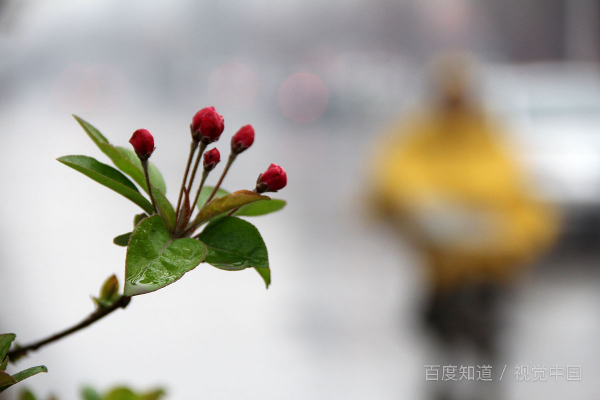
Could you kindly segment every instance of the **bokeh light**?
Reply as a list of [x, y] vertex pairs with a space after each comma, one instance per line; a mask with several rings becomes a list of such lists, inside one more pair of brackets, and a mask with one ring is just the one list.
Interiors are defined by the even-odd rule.
[[305, 72], [290, 75], [280, 86], [278, 98], [281, 109], [285, 116], [294, 121], [301, 123], [313, 122], [322, 116], [328, 104], [328, 91], [326, 86], [322, 80], [317, 76], [313, 74]]

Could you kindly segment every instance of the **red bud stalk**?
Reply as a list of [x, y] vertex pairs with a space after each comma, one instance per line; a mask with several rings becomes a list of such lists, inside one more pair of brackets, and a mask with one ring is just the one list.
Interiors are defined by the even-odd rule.
[[205, 182], [209, 174], [216, 166], [220, 161], [220, 153], [217, 148], [213, 148], [213, 149], [205, 153], [204, 154], [204, 159], [203, 168], [204, 166], [202, 177], [195, 197], [191, 207], [195, 207], [200, 195]]
[[199, 142], [193, 139], [190, 147], [190, 151], [187, 162], [186, 167], [181, 186], [178, 198], [176, 209], [176, 221], [178, 218], [179, 214], [182, 200], [183, 196], [183, 192], [188, 176], [193, 157], [198, 146]]
[[191, 192], [191, 188], [196, 175], [199, 164], [205, 149], [206, 149], [207, 145], [206, 143], [202, 142], [200, 142], [199, 147], [199, 151], [196, 157], [196, 160], [193, 167], [189, 182], [188, 181], [187, 188], [186, 188], [189, 194]]
[[[199, 152], [196, 156], [196, 160], [193, 167], [189, 182], [187, 183], [187, 187], [186, 189], [189, 194], [196, 175], [200, 159], [201, 159], [204, 152], [208, 144], [201, 141], [197, 147], [199, 148]], [[176, 223], [180, 217], [180, 203], [178, 209], [176, 212]], [[182, 193], [185, 185], [185, 180], [187, 177], [187, 173], [182, 184], [181, 191]], [[188, 163], [188, 167], [185, 172], [189, 172], [189, 167], [191, 163]], [[189, 161], [191, 161], [191, 157], [190, 159]], [[193, 154], [192, 155], [193, 158]]]
[[151, 202], [154, 209], [155, 213], [161, 215], [166, 227], [166, 219], [158, 210], [154, 197], [148, 169], [148, 160], [154, 151], [155, 150], [153, 137], [149, 131], [145, 129], [138, 129], [133, 134], [129, 141], [134, 149], [136, 154], [140, 160], [144, 171], [146, 185]]
[[[236, 158], [237, 154], [232, 152], [229, 157], [226, 165], [216, 185], [210, 195], [206, 201], [203, 206], [207, 204], [213, 199], [225, 177], [230, 167]], [[184, 233], [184, 235], [191, 235], [198, 227], [198, 225], [194, 226], [192, 223], [187, 229]], [[198, 234], [195, 238], [199, 238]]]
[[228, 161], [222, 174], [219, 180], [205, 204], [211, 201], [217, 192], [231, 165], [237, 156], [239, 154], [251, 147], [254, 141], [255, 134], [253, 126], [249, 124], [240, 128], [232, 138], [231, 141], [231, 152]]
[[152, 204], [154, 208], [155, 213], [159, 214], [153, 194], [152, 190], [152, 186], [150, 181], [148, 169], [148, 160], [146, 159], [142, 159], [140, 158], [141, 163], [144, 171], [146, 183], [148, 189], [148, 193]]
[[235, 160], [237, 156], [237, 154], [233, 152], [229, 154], [229, 157], [227, 163], [218, 181], [210, 195], [206, 201], [204, 205], [208, 204], [214, 197], [216, 194], [221, 185], [231, 166]]
[[[208, 144], [218, 140], [224, 129], [224, 118], [211, 106], [202, 109], [195, 114], [190, 125], [190, 129], [193, 140], [199, 145], [200, 150], [193, 167], [191, 176], [187, 186], [188, 193], [190, 193], [202, 155]], [[179, 217], [180, 207], [183, 191], [193, 156], [191, 151], [180, 193], [176, 212], [177, 220]]]

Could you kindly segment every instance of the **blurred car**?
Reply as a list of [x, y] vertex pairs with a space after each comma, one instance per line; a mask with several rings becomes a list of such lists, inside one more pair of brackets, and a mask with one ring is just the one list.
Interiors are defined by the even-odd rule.
[[530, 175], [542, 198], [559, 206], [563, 217], [562, 244], [595, 245], [600, 244], [600, 67], [594, 64], [564, 63], [542, 63], [521, 65], [499, 65], [486, 68], [484, 74], [484, 88], [483, 95], [486, 103], [495, 114], [510, 127], [513, 135], [510, 139], [518, 145], [523, 162], [529, 169]]

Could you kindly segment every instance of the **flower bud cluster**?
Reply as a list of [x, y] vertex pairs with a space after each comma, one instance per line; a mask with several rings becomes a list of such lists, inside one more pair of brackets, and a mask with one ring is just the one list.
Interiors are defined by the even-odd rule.
[[[220, 152], [216, 147], [204, 152], [208, 144], [218, 141], [224, 130], [224, 118], [212, 106], [201, 109], [193, 116], [190, 128], [192, 139], [192, 146], [181, 188], [176, 213], [176, 227], [174, 233], [186, 232], [186, 225], [191, 215], [185, 212], [180, 213], [181, 208], [182, 194], [186, 193], [186, 199], [191, 190], [199, 163], [202, 159], [204, 172], [193, 204], [198, 200], [201, 190], [208, 175], [217, 165], [221, 159]], [[254, 144], [255, 134], [253, 126], [248, 124], [240, 128], [231, 138], [231, 151], [226, 165], [217, 183], [205, 204], [209, 202], [216, 194], [231, 165], [238, 155], [250, 148]], [[285, 187], [287, 183], [287, 174], [281, 166], [274, 164], [270, 164], [269, 168], [259, 176], [254, 190], [256, 193], [275, 192]], [[147, 161], [154, 151], [154, 138], [147, 129], [138, 129], [132, 135], [130, 142], [144, 166], [148, 185], [151, 184], [147, 170]], [[200, 149], [191, 172], [191, 176], [186, 189], [186, 182], [192, 159], [197, 148]], [[189, 198], [185, 203], [188, 211]]]

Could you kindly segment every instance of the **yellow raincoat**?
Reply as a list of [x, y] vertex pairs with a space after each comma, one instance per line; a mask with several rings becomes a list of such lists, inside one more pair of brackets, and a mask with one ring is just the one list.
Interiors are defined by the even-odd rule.
[[394, 131], [377, 154], [377, 163], [372, 179], [377, 208], [388, 219], [392, 220], [412, 237], [428, 258], [432, 283], [438, 289], [450, 288], [470, 281], [479, 282], [489, 280], [496, 282], [508, 280], [523, 266], [531, 263], [555, 239], [557, 228], [556, 219], [552, 210], [535, 199], [521, 171], [511, 157], [509, 150], [501, 145], [497, 128], [478, 111], [463, 109], [451, 112], [436, 111], [413, 118]]

